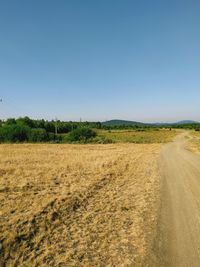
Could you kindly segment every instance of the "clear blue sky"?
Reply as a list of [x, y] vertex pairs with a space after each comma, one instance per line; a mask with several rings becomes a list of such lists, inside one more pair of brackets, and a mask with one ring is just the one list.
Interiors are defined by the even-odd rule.
[[0, 2], [0, 98], [4, 99], [0, 106], [0, 118], [15, 117], [27, 115], [34, 118], [45, 118], [49, 119], [57, 117], [64, 120], [79, 120], [80, 116], [84, 120], [105, 120], [117, 118], [144, 121], [173, 121], [185, 119], [200, 120], [200, 0], [71, 0], [6, 0]]

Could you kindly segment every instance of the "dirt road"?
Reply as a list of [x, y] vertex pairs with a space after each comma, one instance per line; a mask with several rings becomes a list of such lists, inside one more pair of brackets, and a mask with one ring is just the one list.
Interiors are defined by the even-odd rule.
[[171, 143], [165, 146], [162, 151], [161, 158], [162, 184], [162, 197], [161, 212], [159, 226], [159, 235], [157, 245], [157, 249], [159, 252], [159, 266], [188, 267], [200, 267], [200, 157], [185, 149], [188, 138], [188, 133], [186, 132], [181, 134]]

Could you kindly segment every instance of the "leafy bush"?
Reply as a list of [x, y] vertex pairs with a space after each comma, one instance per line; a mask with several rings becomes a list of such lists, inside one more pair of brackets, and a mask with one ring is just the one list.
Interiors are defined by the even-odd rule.
[[31, 129], [31, 130], [28, 137], [28, 141], [33, 142], [44, 142], [49, 140], [49, 139], [48, 135], [45, 129], [39, 128], [34, 128], [36, 129]]
[[67, 138], [69, 142], [82, 142], [84, 143], [93, 138], [96, 136], [96, 132], [95, 132], [89, 128], [85, 127], [80, 127], [82, 128], [78, 128], [73, 130], [69, 133], [68, 138]]
[[48, 133], [49, 141], [55, 143], [62, 143], [63, 142], [63, 138], [62, 135], [58, 134], [57, 135], [53, 133]]
[[8, 126], [2, 127], [0, 129], [0, 142], [23, 142], [28, 141], [28, 137], [31, 129], [27, 126], [23, 125], [14, 125], [16, 124]]
[[31, 128], [25, 125], [21, 124], [15, 124], [11, 125], [5, 125], [1, 127], [0, 128], [0, 141], [1, 143], [6, 142], [11, 143], [30, 142], [46, 142], [51, 141], [55, 143], [59, 143], [62, 141], [62, 137], [53, 133], [47, 133], [46, 129], [38, 128]]

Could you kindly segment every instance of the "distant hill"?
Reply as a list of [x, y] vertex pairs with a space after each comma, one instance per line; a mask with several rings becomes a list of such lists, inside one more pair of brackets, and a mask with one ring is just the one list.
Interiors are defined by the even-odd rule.
[[192, 120], [186, 120], [180, 121], [173, 123], [164, 123], [166, 122], [158, 123], [146, 123], [134, 121], [123, 120], [117, 119], [113, 119], [115, 120], [111, 120], [103, 122], [102, 121], [102, 125], [107, 126], [116, 126], [129, 125], [132, 126], [130, 125], [146, 126], [144, 125], [149, 126], [154, 125], [154, 126], [177, 125], [192, 124], [196, 124], [200, 123]]
[[135, 125], [142, 126], [147, 125], [147, 124], [140, 122], [133, 121], [121, 120], [115, 119], [117, 120], [111, 120], [103, 122], [102, 121], [102, 125], [107, 126], [113, 126], [128, 125]]
[[182, 120], [184, 121], [180, 121], [174, 124], [198, 124], [199, 122], [191, 120]]
[[200, 122], [195, 121], [191, 120], [182, 120], [184, 121], [180, 121], [172, 123], [164, 123], [166, 122], [158, 123], [153, 123], [153, 125], [161, 126], [165, 126], [166, 124], [166, 126], [171, 125], [179, 125], [194, 124], [199, 124]]

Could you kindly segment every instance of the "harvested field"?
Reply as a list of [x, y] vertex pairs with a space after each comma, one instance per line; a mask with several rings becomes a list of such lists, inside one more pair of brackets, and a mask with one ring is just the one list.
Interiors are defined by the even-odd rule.
[[157, 159], [161, 148], [161, 144], [146, 144], [142, 145], [130, 144], [95, 145], [49, 145], [33, 144], [13, 145], [0, 145], [0, 200], [1, 204], [0, 213], [0, 266], [146, 266], [150, 266], [153, 259], [152, 245], [157, 221], [157, 212], [160, 198], [159, 193], [160, 182], [158, 172]]
[[194, 131], [190, 133], [190, 137], [187, 148], [191, 151], [195, 153], [200, 154], [200, 132], [198, 131]]

